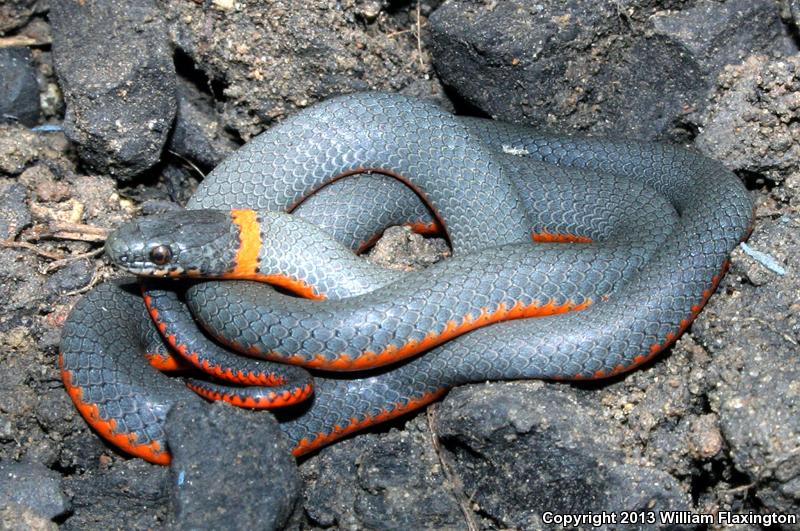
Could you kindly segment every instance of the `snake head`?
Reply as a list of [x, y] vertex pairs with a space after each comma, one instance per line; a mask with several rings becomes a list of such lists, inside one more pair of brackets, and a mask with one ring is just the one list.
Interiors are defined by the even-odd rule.
[[106, 240], [105, 252], [115, 264], [125, 270], [140, 276], [209, 277], [224, 275], [234, 261], [239, 244], [238, 227], [232, 222], [230, 211], [206, 210], [181, 210], [137, 219], [125, 224], [111, 233]]

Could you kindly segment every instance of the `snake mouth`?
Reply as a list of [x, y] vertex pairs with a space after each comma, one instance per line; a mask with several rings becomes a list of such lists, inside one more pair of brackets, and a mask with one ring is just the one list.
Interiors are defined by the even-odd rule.
[[151, 260], [143, 259], [145, 245], [128, 245], [123, 229], [119, 229], [108, 236], [105, 243], [105, 253], [117, 267], [137, 276], [159, 277], [178, 276], [185, 274], [184, 268], [173, 263], [162, 265], [155, 264]]
[[119, 268], [127, 272], [137, 276], [157, 277], [176, 276], [183, 275], [185, 272], [182, 267], [172, 264], [165, 266], [159, 266], [149, 261], [133, 258], [129, 252], [121, 252], [113, 247], [113, 242], [110, 240], [106, 242], [106, 253], [110, 260]]
[[151, 262], [143, 260], [138, 260], [134, 258], [125, 250], [121, 252], [114, 244], [114, 240], [109, 239], [106, 243], [105, 250], [106, 254], [113, 263], [121, 269], [138, 276], [163, 276], [169, 273], [168, 269], [156, 266]]
[[118, 267], [137, 276], [152, 277], [175, 277], [187, 275], [187, 271], [183, 268], [179, 266], [173, 265], [166, 267], [159, 267], [149, 262], [141, 261], [126, 262], [112, 259]]

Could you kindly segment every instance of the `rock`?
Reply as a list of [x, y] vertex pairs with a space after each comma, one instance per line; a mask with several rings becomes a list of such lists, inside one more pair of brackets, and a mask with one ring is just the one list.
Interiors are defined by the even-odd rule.
[[792, 53], [796, 50], [783, 38], [785, 33], [777, 3], [771, 0], [729, 0], [723, 3], [705, 0], [696, 3], [680, 11], [665, 11], [657, 13], [652, 19], [654, 33], [666, 36], [689, 52], [691, 57], [700, 66], [700, 72], [712, 82], [725, 65], [736, 64], [748, 55], [755, 53]]
[[369, 253], [369, 260], [384, 267], [408, 271], [421, 269], [439, 261], [450, 254], [446, 241], [439, 238], [427, 239], [418, 234], [412, 232], [410, 228], [397, 226], [388, 228]]
[[[796, 295], [800, 289], [800, 276], [796, 267], [791, 267], [800, 253], [799, 216], [795, 213], [787, 213], [773, 220], [766, 220], [758, 225], [748, 242], [749, 246], [769, 255], [786, 269], [786, 274], [763, 273], [769, 277], [757, 285], [740, 280], [731, 297], [713, 297], [693, 327], [693, 334], [705, 343], [714, 356], [709, 378], [718, 383], [709, 396], [712, 409], [718, 414], [720, 428], [735, 467], [747, 476], [754, 494], [768, 511], [797, 514], [800, 510], [800, 372], [800, 352], [796, 332], [800, 318], [800, 307]], [[738, 250], [732, 257], [732, 274], [745, 278], [764, 267]]]
[[0, 5], [0, 33], [9, 31], [24, 25], [35, 12], [38, 0], [4, 0]]
[[562, 389], [539, 382], [521, 384], [492, 384], [459, 388], [450, 392], [440, 409], [435, 428], [446, 450], [453, 455], [454, 470], [478, 511], [503, 528], [546, 528], [546, 512], [567, 514], [630, 511], [689, 510], [689, 496], [672, 476], [656, 469], [626, 464], [622, 450], [623, 432], [603, 419], [598, 411], [581, 402], [570, 389]]
[[309, 528], [381, 529], [458, 529], [466, 527], [463, 516], [432, 445], [430, 433], [417, 427], [420, 423], [412, 421], [404, 432], [393, 431], [387, 434], [359, 436], [327, 448], [300, 466], [305, 483], [304, 506]]
[[[71, 495], [73, 502], [73, 512], [63, 524], [62, 529], [71, 530], [120, 528], [131, 529], [162, 529], [166, 516], [166, 494], [168, 479], [168, 470], [164, 467], [154, 466], [140, 459], [114, 458], [106, 457], [99, 462], [101, 467], [85, 471], [81, 474], [71, 474], [64, 479], [65, 490]], [[90, 434], [96, 439], [96, 434]]]
[[60, 474], [37, 464], [6, 461], [0, 463], [0, 507], [12, 503], [29, 509], [43, 518], [51, 519], [64, 514], [69, 508], [69, 502], [60, 488]]
[[[160, 12], [155, 0], [122, 0], [114, 2], [56, 2], [51, 6], [50, 17], [53, 28], [54, 65], [66, 103], [64, 125], [67, 136], [77, 145], [79, 156], [93, 170], [112, 174], [118, 178], [130, 178], [146, 170], [158, 162], [174, 118], [176, 106], [176, 82], [171, 52]], [[113, 35], [113, 47], [108, 44], [108, 35]]]
[[782, 181], [800, 169], [800, 56], [796, 55], [772, 62], [765, 56], [749, 56], [742, 64], [726, 68], [719, 78], [719, 89], [714, 95], [702, 121], [706, 123], [696, 140], [697, 147], [705, 154], [722, 161], [730, 168], [762, 175], [776, 182]]
[[198, 400], [191, 403], [175, 405], [168, 415], [165, 428], [169, 447], [173, 457], [170, 465], [172, 524], [175, 528], [275, 529], [283, 526], [293, 511], [300, 486], [296, 464], [274, 418], [269, 413], [246, 411], [223, 403], [205, 404]]
[[10, 503], [0, 507], [0, 528], [4, 531], [56, 531], [58, 528], [57, 524], [46, 518], [38, 514], [29, 508], [15, 503]]
[[[167, 0], [163, 4], [174, 41], [190, 67], [199, 71], [209, 80], [207, 84], [220, 102], [224, 124], [245, 140], [260, 132], [272, 122], [279, 120], [308, 105], [337, 94], [374, 89], [398, 92], [423, 79], [429, 96], [438, 94], [438, 82], [430, 77], [430, 61], [425, 51], [419, 54], [416, 34], [416, 5], [400, 5], [390, 10], [377, 10], [356, 2], [332, 0], [290, 0], [266, 5], [258, 3], [225, 1], [213, 2], [211, 6], [178, 0]], [[429, 2], [421, 2], [423, 17], [427, 14]], [[374, 16], [375, 22], [365, 27], [364, 20]]]
[[18, 183], [6, 184], [0, 183], [0, 240], [14, 239], [22, 230], [32, 222], [31, 212], [28, 206], [27, 195], [27, 191], [25, 187]]
[[356, 15], [368, 23], [372, 23], [377, 20], [384, 8], [381, 2], [370, 0], [360, 0], [356, 6]]
[[178, 106], [175, 124], [168, 146], [170, 150], [208, 170], [213, 168], [225, 157], [239, 146], [223, 132], [223, 125], [212, 111], [211, 105], [201, 93], [188, 83], [182, 81], [178, 86]]
[[[493, 117], [510, 121], [524, 121], [539, 126], [554, 125], [649, 139], [680, 134], [672, 129], [686, 120], [685, 114], [703, 106], [705, 96], [722, 64], [735, 60], [740, 50], [765, 50], [784, 49], [778, 7], [771, 0], [698, 3], [696, 8], [670, 15], [645, 16], [655, 10], [646, 2], [629, 1], [624, 6], [613, 0], [551, 0], [533, 3], [520, 0], [492, 3], [453, 0], [444, 4], [430, 17], [431, 44], [436, 70], [444, 82], [468, 103]], [[738, 26], [744, 22], [738, 13], [757, 26], [752, 32], [741, 32]]]
[[787, 12], [784, 18], [788, 20], [793, 24], [795, 28], [800, 28], [800, 0], [784, 0], [783, 5]]
[[31, 127], [39, 121], [40, 110], [39, 88], [30, 50], [22, 47], [0, 48], [0, 121], [15, 121]]
[[71, 196], [71, 189], [66, 183], [58, 180], [50, 169], [45, 164], [39, 164], [25, 170], [20, 176], [19, 180], [32, 188], [35, 193], [35, 199], [39, 201], [56, 203], [68, 200]]
[[722, 450], [723, 444], [723, 440], [719, 426], [719, 420], [717, 416], [712, 414], [708, 414], [696, 418], [691, 428], [690, 443], [690, 449], [693, 455], [697, 459], [708, 459], [715, 456]]
[[23, 127], [11, 125], [4, 125], [0, 124], [0, 173], [11, 175], [16, 175], [22, 172], [31, 161], [35, 160], [38, 155], [38, 142], [35, 134]]
[[[662, 41], [646, 46], [625, 35], [616, 1], [572, 0], [568, 2], [553, 0], [533, 4], [520, 0], [484, 4], [467, 1], [448, 1], [434, 13], [430, 20], [432, 51], [437, 72], [444, 82], [466, 101], [492, 117], [509, 121], [521, 120], [538, 125], [558, 125], [593, 129], [598, 131], [635, 129], [630, 133], [651, 136], [664, 129], [669, 115], [685, 101], [696, 97], [690, 77], [685, 75], [693, 65]], [[655, 79], [663, 77], [667, 84], [656, 95], [650, 89]], [[624, 97], [626, 105], [619, 104]]]

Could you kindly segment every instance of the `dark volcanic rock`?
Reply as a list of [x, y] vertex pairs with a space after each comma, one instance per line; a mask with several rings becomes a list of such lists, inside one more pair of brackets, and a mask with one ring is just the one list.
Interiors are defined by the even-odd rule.
[[12, 503], [26, 507], [42, 517], [52, 519], [65, 513], [69, 507], [69, 503], [61, 489], [59, 474], [38, 464], [9, 462], [0, 462], [0, 507]]
[[124, 178], [136, 175], [157, 163], [176, 113], [176, 84], [171, 52], [159, 10], [154, 0], [125, 0], [112, 2], [54, 2], [50, 11], [53, 34], [54, 63], [67, 107], [64, 124], [67, 135], [77, 146], [80, 157], [91, 169]]
[[784, 51], [789, 52], [794, 51], [786, 48], [789, 44], [783, 40], [784, 30], [781, 20], [779, 6], [771, 0], [729, 0], [723, 3], [712, 1], [699, 1], [690, 8], [675, 12], [667, 11], [658, 13], [652, 20], [655, 33], [664, 35], [690, 52], [691, 57], [696, 61], [705, 76], [713, 76], [708, 81], [713, 82], [716, 74], [727, 64], [735, 64], [748, 55], [759, 52], [763, 53]]
[[39, 88], [29, 49], [20, 47], [11, 47], [7, 48], [0, 48], [0, 121], [17, 121], [29, 126], [35, 125], [39, 119], [40, 111]]
[[[727, 62], [736, 61], [743, 51], [784, 49], [778, 8], [772, 0], [697, 3], [697, 7], [684, 12], [647, 18], [648, 22], [636, 23], [648, 3], [628, 2], [627, 7], [634, 15], [629, 22], [620, 10], [622, 4], [613, 0], [554, 0], [532, 3], [519, 0], [498, 3], [469, 0], [454, 0], [446, 3], [431, 16], [432, 47], [436, 69], [443, 81], [468, 102], [495, 118], [524, 121], [538, 125], [558, 123], [561, 128], [566, 126], [652, 138], [665, 135], [691, 111], [701, 106], [718, 70]], [[741, 31], [740, 26], [746, 22], [751, 31]]]
[[445, 448], [454, 454], [455, 471], [460, 476], [465, 493], [473, 494], [471, 501], [500, 528], [548, 528], [543, 520], [546, 512], [569, 514], [609, 511], [688, 510], [689, 498], [675, 478], [657, 469], [622, 464], [625, 460], [622, 452], [623, 434], [619, 428], [603, 420], [597, 411], [583, 404], [571, 393], [540, 382], [526, 384], [492, 384], [481, 387], [471, 386], [453, 390], [442, 405], [435, 427]]
[[393, 431], [387, 434], [359, 436], [327, 448], [300, 466], [306, 485], [304, 500], [305, 512], [312, 527], [355, 529], [458, 529], [466, 527], [463, 516], [432, 445], [428, 429], [419, 429], [417, 420], [409, 422], [403, 432]]
[[206, 404], [199, 400], [188, 404], [177, 405], [169, 413], [166, 426], [169, 447], [173, 457], [171, 465], [171, 502], [173, 513], [172, 523], [176, 529], [273, 529], [282, 527], [293, 511], [300, 487], [298, 471], [289, 447], [272, 416], [264, 412], [249, 412], [222, 403]]

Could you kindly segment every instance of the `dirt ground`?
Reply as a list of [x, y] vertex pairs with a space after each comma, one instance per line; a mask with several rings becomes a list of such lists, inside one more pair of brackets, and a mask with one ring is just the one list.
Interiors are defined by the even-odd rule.
[[[130, 458], [104, 443], [84, 422], [63, 389], [57, 359], [61, 328], [73, 305], [95, 285], [121, 276], [101, 253], [106, 233], [126, 220], [187, 199], [210, 167], [258, 132], [302, 108], [339, 91], [379, 89], [430, 97], [457, 111], [493, 115], [511, 111], [480, 107], [485, 100], [468, 90], [503, 90], [435, 70], [433, 54], [449, 40], [430, 42], [429, 20], [448, 30], [433, 14], [461, 2], [312, 2], [310, 8], [279, 2], [270, 10], [213, 0], [205, 12], [195, 2], [115, 3], [98, 20], [143, 16], [148, 29], [119, 36], [119, 66], [102, 79], [114, 78], [113, 91], [102, 84], [83, 90], [96, 51], [82, 51], [64, 25], [75, 13], [60, 12], [61, 26], [43, 3], [16, 0], [0, 8], [0, 52], [11, 47], [28, 49], [27, 66], [39, 90], [35, 124], [7, 118], [0, 128], [0, 418], [0, 519], [8, 529], [153, 529], [174, 523], [174, 484], [167, 469]], [[670, 121], [658, 135], [648, 127], [629, 129], [682, 141], [725, 164], [744, 180], [758, 206], [751, 239], [733, 252], [730, 270], [698, 319], [676, 345], [641, 369], [603, 382], [568, 384], [548, 382], [490, 383], [458, 388], [429, 409], [329, 447], [300, 462], [301, 495], [287, 526], [306, 529], [341, 528], [548, 528], [541, 519], [548, 506], [571, 510], [657, 506], [703, 513], [800, 514], [800, 130], [800, 56], [790, 43], [787, 50], [763, 49], [729, 59], [687, 94], [704, 102]], [[393, 228], [371, 253], [374, 261], [418, 268], [447, 255], [445, 243]], [[637, 29], [654, 9], [663, 17], [697, 7], [689, 2], [631, 2], [638, 11], [619, 19]], [[580, 102], [558, 114], [570, 127], [586, 128], [594, 104]], [[476, 72], [493, 56], [493, 33], [487, 30], [475, 51]], [[141, 79], [145, 70], [150, 88], [130, 100], [118, 88]], [[152, 34], [169, 39], [163, 48], [125, 44]], [[604, 53], [613, 59], [619, 42], [603, 33]], [[480, 1], [470, 20], [499, 13]], [[96, 102], [109, 100], [104, 116], [92, 115]], [[131, 101], [141, 102], [142, 114], [125, 115]], [[162, 118], [143, 133], [139, 126], [160, 113]], [[794, 27], [788, 10], [776, 27]], [[158, 100], [165, 84], [173, 89], [169, 101]], [[517, 118], [537, 117], [533, 106]]]

